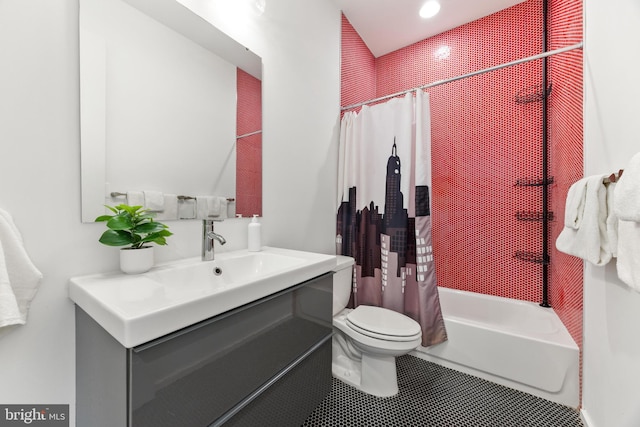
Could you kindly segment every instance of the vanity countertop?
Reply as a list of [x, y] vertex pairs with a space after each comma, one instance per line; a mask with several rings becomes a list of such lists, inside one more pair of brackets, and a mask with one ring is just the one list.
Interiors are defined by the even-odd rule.
[[[69, 297], [126, 348], [131, 348], [285, 289], [333, 270], [336, 264], [336, 257], [332, 255], [269, 247], [263, 247], [260, 252], [236, 251], [216, 254], [216, 261], [203, 261], [198, 257], [158, 265], [145, 274], [129, 275], [119, 272], [111, 272], [71, 278], [69, 286]], [[214, 269], [222, 270], [219, 275], [215, 275]]]

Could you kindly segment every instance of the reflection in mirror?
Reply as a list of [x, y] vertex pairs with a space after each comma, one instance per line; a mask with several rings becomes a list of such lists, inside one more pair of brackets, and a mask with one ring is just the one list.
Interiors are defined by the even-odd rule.
[[[145, 196], [150, 200], [155, 196], [157, 216], [163, 220], [212, 216], [220, 219], [240, 214], [244, 216], [261, 215], [261, 59], [174, 0], [80, 0], [81, 130], [82, 218], [85, 223], [104, 213], [104, 204], [127, 203]], [[212, 210], [211, 196], [223, 205]]]

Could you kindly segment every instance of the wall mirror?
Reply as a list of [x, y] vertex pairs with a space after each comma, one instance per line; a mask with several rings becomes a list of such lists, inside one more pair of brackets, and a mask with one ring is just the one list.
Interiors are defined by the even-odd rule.
[[225, 217], [261, 215], [261, 79], [262, 63], [261, 59], [176, 0], [80, 0], [80, 57], [82, 220], [89, 223], [105, 212], [104, 204], [124, 203], [143, 192], [167, 197], [156, 215], [164, 220], [194, 218], [196, 209], [188, 205], [197, 203], [194, 197], [215, 196], [229, 202]]

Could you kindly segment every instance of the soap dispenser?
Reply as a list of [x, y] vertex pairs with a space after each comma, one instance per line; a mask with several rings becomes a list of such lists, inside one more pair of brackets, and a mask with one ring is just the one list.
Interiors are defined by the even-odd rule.
[[248, 226], [248, 251], [256, 252], [261, 250], [261, 225], [258, 221], [258, 215], [253, 215], [251, 221]]

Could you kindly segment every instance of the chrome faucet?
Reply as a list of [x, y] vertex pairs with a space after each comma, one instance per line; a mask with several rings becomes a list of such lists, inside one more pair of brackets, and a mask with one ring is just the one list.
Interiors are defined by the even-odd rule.
[[214, 260], [215, 255], [214, 250], [214, 240], [217, 240], [223, 246], [226, 242], [224, 237], [214, 232], [214, 220], [210, 219], [204, 219], [203, 222], [202, 250], [202, 260], [207, 261]]

